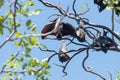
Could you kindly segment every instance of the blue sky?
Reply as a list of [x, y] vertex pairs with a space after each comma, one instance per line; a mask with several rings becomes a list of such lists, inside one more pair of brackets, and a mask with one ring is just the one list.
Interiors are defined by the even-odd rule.
[[[51, 69], [49, 70], [51, 73], [51, 77], [50, 75], [49, 80], [101, 80], [100, 78], [95, 76], [95, 75], [88, 73], [82, 68], [82, 61], [86, 54], [86, 52], [83, 52], [76, 56], [75, 56], [69, 64], [66, 70], [68, 74], [68, 75], [64, 77], [60, 77], [63, 75], [62, 70], [63, 69], [53, 64], [54, 63], [55, 63], [63, 65], [65, 64], [61, 64], [58, 60], [58, 57], [56, 56], [53, 58], [52, 59], [49, 64], [51, 65]], [[108, 78], [110, 77], [107, 71], [111, 72], [113, 76], [113, 80], [115, 80], [115, 78], [117, 75], [117, 71], [120, 70], [120, 65], [119, 61], [120, 59], [120, 55], [118, 52], [114, 52], [110, 51], [106, 54], [100, 51], [101, 52], [95, 52], [97, 51], [90, 50], [90, 55], [85, 65], [88, 66], [92, 66], [93, 70], [101, 74], [106, 78]], [[79, 8], [87, 3], [90, 9], [90, 11], [84, 15], [81, 15], [81, 17], [83, 17], [88, 18], [90, 22], [107, 26], [111, 27], [111, 11], [107, 10], [105, 10], [101, 13], [99, 13], [96, 4], [95, 6], [92, 0], [91, 1], [91, 2], [87, 0], [77, 0], [76, 8], [77, 12], [81, 12], [85, 11]], [[48, 18], [50, 15], [58, 13], [58, 11], [57, 10], [46, 7], [38, 1], [37, 0], [33, 0], [35, 1], [35, 6], [32, 8], [39, 8], [44, 10], [38, 15], [31, 17], [30, 17], [37, 26], [37, 31], [40, 32], [46, 23], [55, 18], [53, 17], [49, 19]], [[0, 64], [0, 69], [6, 58], [8, 58], [10, 56], [9, 51], [15, 53], [15, 49], [11, 47], [14, 45], [13, 44], [9, 42], [4, 46], [4, 47], [0, 49], [0, 57], [1, 55]], [[49, 40], [41, 40], [40, 43], [42, 43], [48, 47], [48, 49], [54, 49], [58, 51], [61, 45], [61, 41]], [[59, 4], [61, 6], [66, 10], [68, 6], [70, 7], [69, 12], [73, 12], [72, 11], [71, 9], [73, 0], [69, 0], [63, 1], [65, 0], [48, 0], [51, 2], [55, 4]], [[53, 54], [53, 53], [39, 51], [41, 50], [34, 48], [33, 49], [32, 53], [33, 57], [38, 58], [41, 60]], [[73, 26], [77, 27], [77, 25], [75, 21], [71, 19], [65, 18], [63, 21], [71, 23]], [[118, 32], [120, 31], [120, 27], [119, 29], [120, 23], [119, 25], [116, 21], [115, 24], [115, 31]], [[72, 49], [76, 49], [80, 46], [70, 45], [68, 47], [68, 50]], [[23, 80], [30, 80], [30, 77], [25, 77], [27, 78]], [[10, 49], [6, 49], [9, 45]], [[118, 19], [117, 15], [115, 18]], [[18, 30], [21, 30], [22, 32], [22, 28]]]

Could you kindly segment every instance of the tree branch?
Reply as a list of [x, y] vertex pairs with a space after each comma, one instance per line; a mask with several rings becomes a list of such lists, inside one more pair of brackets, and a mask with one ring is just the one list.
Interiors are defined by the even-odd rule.
[[[114, 32], [114, 11], [115, 11], [113, 7], [112, 11], [112, 15], [111, 19], [112, 23], [112, 32]], [[112, 39], [114, 42], [114, 35], [112, 35]]]
[[15, 57], [13, 57], [3, 66], [1, 71], [0, 72], [1, 75], [4, 71], [5, 73], [4, 69], [6, 68], [7, 64], [8, 64], [14, 60], [19, 54], [19, 50], [14, 56]]
[[86, 53], [86, 57], [84, 58], [82, 62], [82, 66], [85, 71], [93, 74], [99, 77], [104, 80], [106, 80], [104, 77], [99, 74], [89, 70], [87, 70], [86, 66], [85, 68], [85, 63], [89, 56], [89, 49], [87, 49]]
[[80, 48], [79, 51], [74, 54], [73, 55], [64, 66], [62, 72], [65, 74], [62, 76], [66, 76], [67, 74], [67, 72], [65, 71], [67, 67], [67, 66], [74, 57], [80, 53], [87, 49], [88, 48]]
[[0, 44], [0, 48], [6, 44], [15, 33], [16, 31], [17, 26], [16, 25], [16, 9], [17, 1], [19, 0], [14, 0], [14, 10], [13, 14], [12, 12], [13, 16], [14, 28], [11, 34]]

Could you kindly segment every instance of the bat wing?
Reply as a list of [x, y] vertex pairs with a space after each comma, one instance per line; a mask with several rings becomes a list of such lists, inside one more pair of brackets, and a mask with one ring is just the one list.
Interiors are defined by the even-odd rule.
[[[45, 25], [41, 32], [43, 34], [47, 33], [53, 30], [55, 26], [55, 23], [53, 22], [50, 23]], [[43, 39], [47, 36], [41, 36], [42, 40]], [[50, 34], [48, 35], [54, 35], [52, 34], [54, 33]]]
[[63, 24], [63, 28], [61, 32], [62, 32], [62, 36], [66, 36], [69, 35], [73, 36], [75, 33], [75, 28], [69, 23], [61, 23]]

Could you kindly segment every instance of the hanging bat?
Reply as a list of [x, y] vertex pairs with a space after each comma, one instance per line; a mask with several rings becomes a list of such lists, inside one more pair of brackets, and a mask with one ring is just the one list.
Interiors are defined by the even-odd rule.
[[105, 4], [104, 5], [103, 0], [94, 0], [94, 4], [97, 4], [98, 6], [99, 12], [101, 12], [106, 8], [107, 4]]
[[79, 27], [79, 28], [76, 29], [76, 37], [78, 41], [82, 42], [86, 41], [86, 33], [84, 29]]
[[[69, 36], [67, 35], [74, 36], [75, 32], [75, 28], [69, 23], [67, 23], [59, 21], [59, 23], [58, 22], [58, 21], [59, 20], [55, 20], [51, 22], [50, 23], [45, 25], [44, 28], [43, 28], [41, 33], [44, 34], [48, 34], [46, 35], [41, 36], [43, 40], [46, 36], [51, 35], [57, 36], [55, 37], [60, 40], [60, 38], [61, 40], [63, 36]], [[57, 22], [58, 24], [57, 23], [57, 27], [56, 24]]]
[[66, 53], [68, 52], [67, 47], [64, 41], [62, 41], [62, 45], [58, 54], [59, 61], [63, 63], [64, 62], [68, 61], [69, 60], [71, 56], [70, 57], [70, 53]]
[[109, 48], [115, 46], [116, 46], [114, 41], [109, 37], [107, 35], [107, 31], [104, 30], [102, 37], [101, 35], [97, 36], [97, 37], [94, 42], [93, 45], [94, 48], [95, 46], [95, 49], [99, 51], [100, 50], [101, 50], [105, 53], [107, 53], [108, 49]]

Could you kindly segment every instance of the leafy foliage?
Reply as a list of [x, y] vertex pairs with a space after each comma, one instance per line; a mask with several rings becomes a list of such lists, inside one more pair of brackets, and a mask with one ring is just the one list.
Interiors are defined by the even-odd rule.
[[[39, 38], [33, 37], [28, 37], [26, 38], [22, 38], [15, 41], [13, 41], [14, 47], [15, 47], [19, 50], [15, 53], [11, 53], [11, 55], [7, 61], [3, 66], [2, 71], [1, 69], [0, 73], [2, 76], [0, 78], [2, 80], [9, 80], [7, 79], [14, 80], [19, 80], [24, 79], [24, 75], [35, 76], [35, 79], [38, 80], [47, 80], [49, 79], [45, 76], [50, 76], [49, 70], [50, 66], [46, 63], [48, 62], [43, 62], [39, 60], [38, 59], [31, 56], [31, 52], [33, 47], [38, 47], [38, 45], [40, 46], [38, 40], [40, 40]], [[30, 32], [31, 33], [33, 33], [37, 34], [36, 28], [36, 24], [30, 19], [23, 20], [25, 19], [23, 18], [27, 18], [34, 15], [39, 15], [41, 11], [41, 9], [33, 9], [35, 10], [30, 9], [30, 7], [34, 7], [35, 4], [34, 3], [32, 0], [25, 0], [17, 1], [19, 0], [14, 0], [10, 2], [7, 3], [10, 5], [8, 5], [4, 3], [8, 0], [0, 0], [0, 7], [1, 9], [6, 7], [6, 6], [10, 8], [8, 9], [6, 9], [5, 14], [1, 15], [0, 16], [0, 33], [1, 37], [6, 35], [5, 34], [4, 32], [8, 32], [10, 36], [9, 39], [14, 38], [12, 39], [16, 38], [16, 39], [22, 36], [23, 35], [25, 35]], [[19, 28], [23, 28], [24, 27], [24, 28], [23, 32], [21, 32], [20, 33]], [[24, 26], [23, 25], [23, 24], [27, 24]], [[10, 52], [7, 53], [10, 54]], [[19, 17], [20, 16], [22, 17]]]

